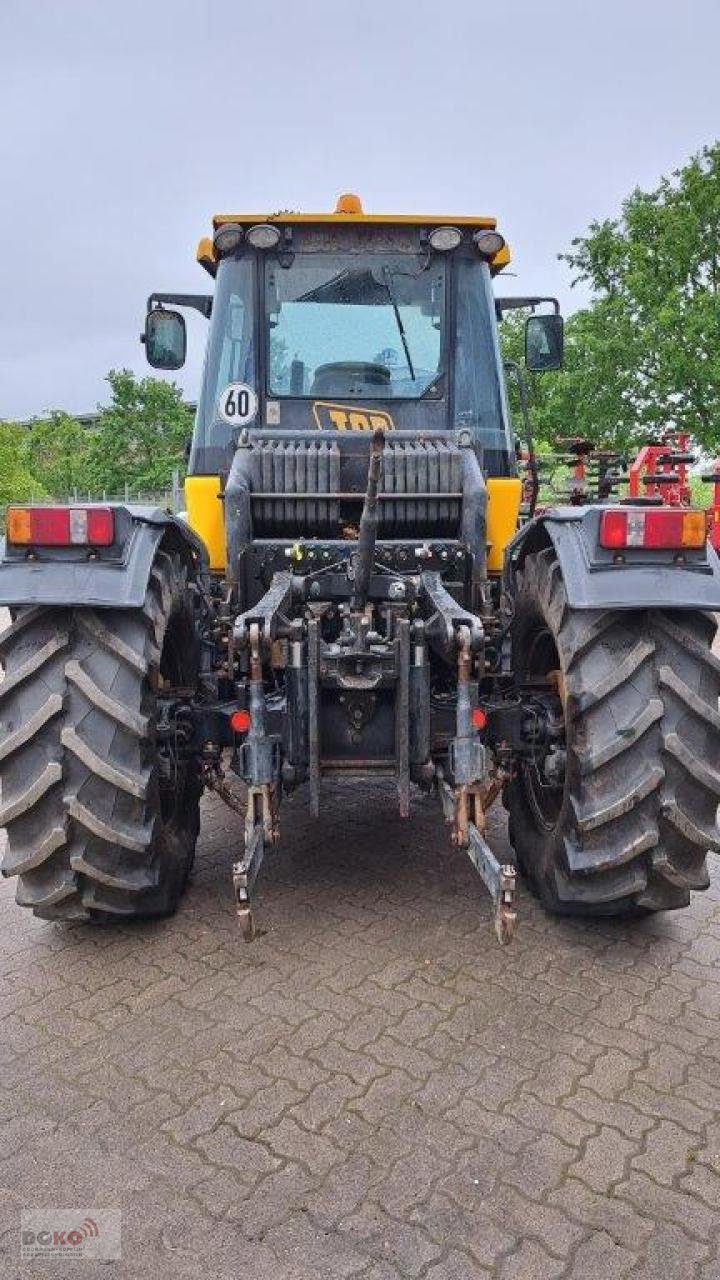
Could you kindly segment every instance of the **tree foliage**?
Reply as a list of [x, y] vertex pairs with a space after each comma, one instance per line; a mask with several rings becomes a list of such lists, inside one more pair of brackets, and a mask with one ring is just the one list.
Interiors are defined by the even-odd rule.
[[150, 377], [138, 381], [128, 370], [110, 372], [111, 403], [101, 407], [93, 426], [85, 426], [66, 412], [54, 411], [46, 418], [36, 419], [26, 426], [0, 424], [0, 493], [7, 489], [13, 498], [25, 498], [33, 494], [66, 498], [76, 491], [98, 497], [105, 491], [109, 496], [123, 495], [126, 485], [131, 493], [157, 493], [169, 489], [174, 471], [183, 469], [185, 443], [192, 430], [192, 413], [182, 401], [180, 391], [175, 385]]
[[14, 501], [28, 501], [33, 495], [42, 496], [43, 491], [26, 464], [24, 453], [24, 429], [15, 424], [0, 422], [0, 510], [7, 504]]
[[[579, 280], [590, 286], [593, 296], [590, 306], [572, 315], [566, 324], [566, 361], [563, 373], [530, 379], [536, 434], [552, 443], [560, 436], [576, 435], [623, 449], [670, 429], [686, 430], [709, 451], [717, 451], [720, 438], [720, 143], [704, 149], [651, 192], [635, 190], [622, 205], [621, 217], [592, 223], [587, 234], [574, 240], [570, 252], [562, 256]], [[521, 318], [512, 315], [503, 325], [506, 350], [517, 358], [521, 340]]]
[[[592, 343], [582, 354], [591, 372], [603, 366], [615, 390], [614, 399], [619, 430], [656, 435], [668, 426], [687, 431], [708, 449], [718, 447], [720, 430], [720, 143], [707, 147], [650, 193], [636, 189], [623, 204], [621, 218], [592, 223], [587, 236], [575, 239], [570, 252], [562, 256], [579, 279], [590, 285], [596, 298], [583, 336]], [[611, 425], [601, 414], [603, 426]]]
[[192, 429], [192, 413], [182, 402], [182, 394], [178, 386], [150, 377], [138, 381], [129, 370], [112, 371], [108, 376], [111, 392], [111, 403], [100, 410], [98, 421], [89, 441], [87, 460], [87, 487], [119, 494], [127, 483], [131, 488], [155, 491], [165, 488], [170, 484], [173, 470], [182, 466], [184, 445]]
[[49, 494], [59, 496], [69, 495], [77, 488], [87, 487], [87, 477], [90, 435], [76, 419], [64, 412], [54, 410], [47, 419], [37, 419], [23, 432], [23, 456], [26, 467]]
[[[554, 448], [562, 438], [577, 436], [620, 450], [628, 449], [650, 432], [637, 421], [632, 394], [633, 369], [624, 363], [625, 339], [620, 317], [607, 315], [600, 303], [570, 316], [565, 325], [565, 359], [562, 371], [544, 374], [525, 374], [532, 429], [538, 441]], [[516, 311], [504, 320], [502, 326], [502, 343], [505, 356], [522, 366], [525, 314]], [[516, 427], [520, 432], [519, 401], [515, 381], [509, 378], [509, 394]]]

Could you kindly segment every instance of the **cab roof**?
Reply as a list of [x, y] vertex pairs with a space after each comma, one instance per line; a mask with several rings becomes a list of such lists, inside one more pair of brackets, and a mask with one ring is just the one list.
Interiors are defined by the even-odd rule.
[[343, 222], [363, 224], [396, 224], [428, 226], [459, 225], [485, 229], [496, 229], [496, 218], [489, 216], [468, 216], [405, 214], [365, 214], [360, 197], [350, 192], [339, 196], [334, 211], [321, 213], [302, 213], [295, 211], [283, 210], [272, 213], [252, 214], [242, 213], [215, 215], [212, 220], [214, 229], [229, 222], [243, 224], [265, 223], [302, 224], [312, 223], [317, 224]]
[[[289, 210], [281, 210], [270, 213], [222, 213], [214, 215], [212, 219], [213, 231], [228, 223], [251, 225], [259, 223], [308, 224], [406, 225], [433, 227], [450, 225], [478, 229], [495, 229], [497, 225], [496, 217], [484, 215], [395, 214], [391, 213], [380, 214], [365, 213], [360, 199], [355, 193], [345, 193], [339, 196], [334, 211], [321, 213], [305, 213]], [[197, 260], [213, 274], [217, 266], [211, 237], [205, 237], [198, 244]], [[510, 259], [509, 251], [506, 245], [491, 262], [493, 274], [509, 263]]]

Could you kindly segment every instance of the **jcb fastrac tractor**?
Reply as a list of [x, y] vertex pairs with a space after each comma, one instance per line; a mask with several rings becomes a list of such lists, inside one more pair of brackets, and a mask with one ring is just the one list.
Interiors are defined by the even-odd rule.
[[[333, 214], [220, 215], [197, 257], [216, 284], [211, 295], [151, 294], [143, 337], [151, 366], [177, 370], [186, 358], [183, 308], [196, 308], [209, 322], [207, 356], [186, 482], [187, 518], [125, 504], [10, 508], [0, 570], [0, 599], [13, 617], [0, 648], [0, 824], [8, 829], [3, 873], [18, 876], [17, 901], [45, 919], [106, 921], [171, 912], [186, 885], [198, 834], [200, 792], [211, 787], [240, 812], [232, 876], [242, 932], [252, 938], [251, 894], [264, 855], [279, 839], [282, 798], [304, 787], [317, 814], [328, 779], [394, 779], [401, 814], [408, 815], [413, 788], [437, 793], [456, 846], [468, 854], [492, 897], [497, 935], [507, 941], [516, 923], [516, 871], [551, 911], [579, 914], [635, 913], [680, 907], [708, 883], [706, 853], [720, 848], [720, 661], [712, 652], [720, 594], [720, 563], [707, 541], [705, 513], [639, 499], [560, 507], [521, 518], [521, 485], [507, 404], [497, 321], [505, 309], [527, 307], [526, 364], [537, 373], [562, 363], [562, 320], [554, 299], [498, 297], [492, 285], [510, 254], [491, 217], [366, 216], [357, 197], [343, 196]], [[517, 867], [497, 859], [486, 840], [486, 813], [499, 797], [506, 805]], [[245, 784], [246, 805], [227, 782], [228, 768]]]

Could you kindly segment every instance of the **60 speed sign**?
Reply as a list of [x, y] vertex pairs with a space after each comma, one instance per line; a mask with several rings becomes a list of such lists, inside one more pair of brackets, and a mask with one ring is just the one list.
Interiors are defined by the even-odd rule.
[[253, 420], [256, 416], [258, 407], [258, 400], [257, 395], [253, 388], [242, 382], [234, 382], [227, 385], [220, 394], [218, 401], [218, 414], [225, 421], [234, 425], [242, 426]]

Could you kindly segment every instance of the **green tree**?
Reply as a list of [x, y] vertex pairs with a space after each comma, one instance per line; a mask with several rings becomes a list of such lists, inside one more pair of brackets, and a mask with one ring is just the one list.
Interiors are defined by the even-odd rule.
[[174, 468], [182, 468], [184, 444], [192, 429], [192, 412], [182, 403], [182, 393], [176, 385], [150, 377], [139, 380], [128, 370], [110, 371], [107, 379], [112, 393], [110, 405], [101, 407], [96, 429], [92, 435], [88, 452], [88, 478], [90, 486], [97, 491], [104, 489], [109, 493], [121, 493], [126, 483], [133, 489], [158, 490], [168, 487]]
[[705, 448], [717, 450], [720, 435], [720, 142], [700, 151], [650, 193], [636, 189], [623, 204], [620, 218], [592, 223], [586, 236], [574, 239], [570, 253], [561, 255], [575, 273], [575, 280], [589, 284], [595, 297], [589, 309], [574, 316], [568, 327], [568, 369], [557, 392], [562, 402], [580, 411], [583, 419], [575, 425], [583, 435], [592, 426], [595, 439], [644, 438], [670, 428], [686, 430]]
[[14, 424], [0, 422], [0, 513], [8, 503], [29, 500], [33, 495], [37, 497], [43, 496], [42, 487], [31, 473], [26, 464], [24, 456], [24, 434], [27, 429]]
[[[580, 436], [605, 446], [630, 451], [647, 438], [656, 438], [668, 429], [682, 429], [713, 454], [720, 446], [720, 143], [704, 149], [650, 194], [637, 190], [623, 203], [621, 217], [592, 223], [586, 236], [575, 239], [570, 252], [561, 256], [575, 272], [575, 280], [589, 284], [594, 295], [590, 305], [569, 317], [566, 324], [565, 367], [560, 373], [527, 376], [533, 426], [537, 439], [553, 447], [561, 437]], [[522, 362], [524, 314], [512, 312], [501, 325], [505, 357]], [[510, 382], [511, 404], [517, 412], [517, 396]]]
[[90, 432], [79, 424], [76, 419], [61, 411], [53, 411], [48, 418], [34, 420], [25, 431], [23, 454], [25, 462], [47, 493], [57, 497], [65, 497], [77, 489], [88, 488], [88, 462], [92, 437]]
[[[554, 449], [562, 438], [577, 436], [620, 450], [631, 449], [639, 438], [649, 433], [637, 419], [633, 393], [635, 371], [627, 349], [635, 340], [617, 306], [599, 301], [589, 309], [579, 311], [568, 318], [565, 327], [565, 359], [562, 371], [539, 374], [525, 373], [532, 427], [538, 441]], [[502, 344], [505, 357], [523, 364], [523, 335], [525, 315], [514, 312], [502, 322]], [[509, 382], [510, 400], [517, 432], [521, 432], [517, 391], [511, 378]]]

